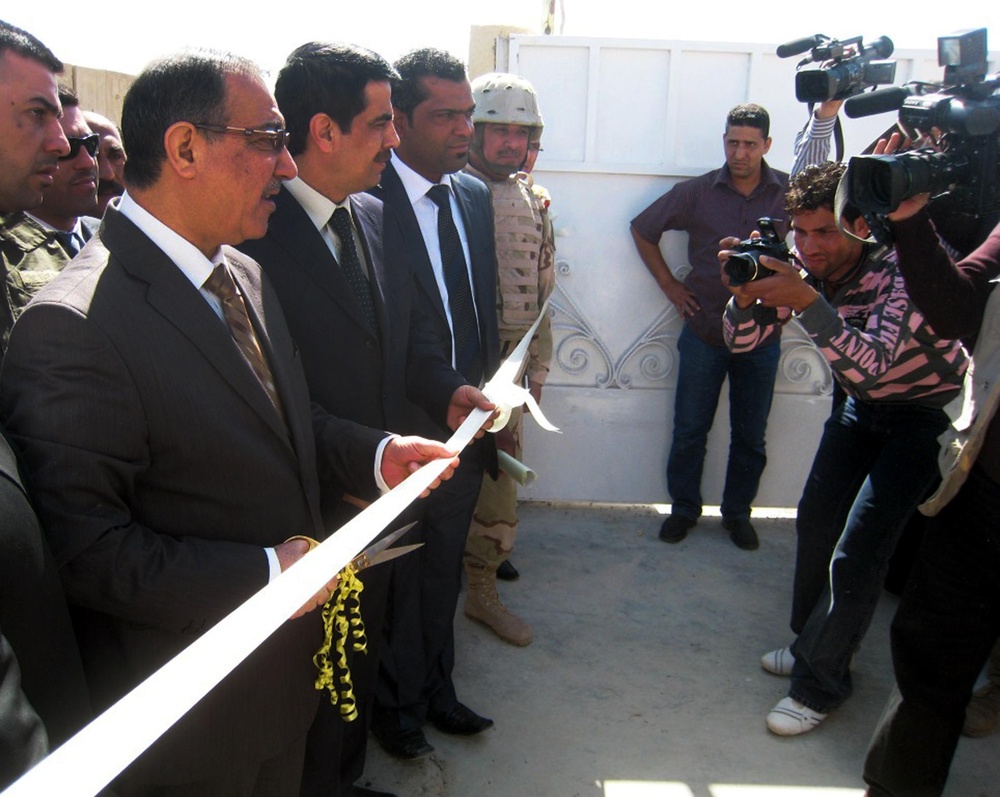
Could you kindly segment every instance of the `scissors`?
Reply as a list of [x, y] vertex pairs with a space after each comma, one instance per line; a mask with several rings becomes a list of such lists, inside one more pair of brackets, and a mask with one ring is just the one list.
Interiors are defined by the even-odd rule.
[[422, 547], [425, 543], [419, 543], [392, 548], [388, 547], [417, 524], [413, 522], [394, 531], [379, 539], [353, 559], [349, 565], [356, 573], [372, 566], [386, 562]]

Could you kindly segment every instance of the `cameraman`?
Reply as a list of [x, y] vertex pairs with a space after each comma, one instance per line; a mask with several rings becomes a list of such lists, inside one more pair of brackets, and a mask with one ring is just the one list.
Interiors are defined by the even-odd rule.
[[[790, 693], [767, 714], [767, 725], [774, 734], [788, 736], [809, 732], [853, 692], [849, 665], [871, 619], [900, 528], [937, 476], [938, 435], [949, 425], [942, 407], [958, 392], [967, 363], [961, 344], [938, 337], [910, 301], [887, 247], [866, 244], [839, 231], [833, 209], [837, 186], [845, 168], [841, 163], [808, 167], [792, 179], [786, 200], [795, 246], [806, 272], [766, 255], [760, 260], [774, 274], [734, 287], [723, 272], [723, 281], [734, 295], [725, 311], [725, 338], [732, 351], [748, 351], [769, 334], [771, 324], [759, 323], [753, 304], [778, 308], [779, 323], [793, 316], [821, 351], [847, 397], [829, 417], [797, 509], [798, 546], [790, 626], [796, 638], [792, 645], [763, 655], [761, 665], [774, 674], [791, 676]], [[862, 237], [869, 233], [865, 221], [850, 207], [841, 220], [844, 229]], [[735, 246], [737, 239], [725, 239], [723, 247]], [[723, 263], [732, 252], [718, 253]]]
[[920, 510], [932, 516], [914, 571], [893, 621], [891, 635], [894, 668], [900, 695], [894, 695], [878, 725], [865, 762], [864, 775], [870, 797], [929, 797], [942, 794], [973, 686], [1000, 633], [1000, 535], [996, 529], [1000, 509], [1000, 420], [995, 416], [1000, 399], [1000, 296], [993, 288], [1000, 273], [1000, 226], [971, 254], [956, 265], [938, 241], [923, 196], [907, 200], [889, 217], [901, 271], [911, 296], [937, 331], [952, 337], [978, 338], [963, 392], [962, 414], [951, 428], [942, 461], [943, 484]]
[[790, 173], [793, 177], [808, 166], [821, 164], [828, 160], [830, 148], [830, 140], [835, 130], [839, 111], [844, 101], [837, 99], [823, 101], [812, 113], [806, 125], [796, 136], [794, 144], [792, 169]]

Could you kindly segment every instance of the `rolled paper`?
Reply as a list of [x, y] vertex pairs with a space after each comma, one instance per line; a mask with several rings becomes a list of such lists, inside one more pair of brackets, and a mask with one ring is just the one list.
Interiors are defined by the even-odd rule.
[[500, 469], [522, 486], [529, 487], [537, 480], [537, 475], [535, 471], [517, 459], [513, 457], [504, 451], [498, 451], [498, 464]]

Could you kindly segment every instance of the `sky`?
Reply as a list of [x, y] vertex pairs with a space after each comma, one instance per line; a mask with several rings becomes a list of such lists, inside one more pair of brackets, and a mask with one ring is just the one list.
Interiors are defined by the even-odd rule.
[[[416, 47], [437, 46], [467, 59], [470, 25], [508, 24], [541, 32], [548, 0], [355, 0], [302, 0], [287, 4], [249, 0], [197, 0], [180, 3], [139, 3], [132, 0], [87, 5], [75, 0], [7, 3], [0, 17], [35, 34], [66, 63], [136, 74], [150, 58], [188, 47], [207, 47], [234, 52], [252, 58], [274, 74], [292, 49], [309, 40], [348, 41], [371, 48], [391, 60]], [[987, 27], [993, 36], [991, 51], [1000, 51], [1000, 5], [982, 0], [951, 0], [946, 20], [918, 12], [918, 4], [870, 4], [857, 22], [835, 22], [839, 3], [799, 2], [746, 3], [728, 0], [688, 3], [641, 0], [557, 0], [556, 32], [566, 36], [596, 36], [617, 38], [778, 44], [819, 33], [843, 39], [861, 35], [868, 41], [887, 34], [899, 49], [934, 49], [937, 36], [968, 28]]]

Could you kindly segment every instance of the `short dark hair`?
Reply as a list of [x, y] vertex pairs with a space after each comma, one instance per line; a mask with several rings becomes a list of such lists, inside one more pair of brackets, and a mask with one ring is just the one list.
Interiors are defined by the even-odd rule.
[[125, 181], [128, 186], [146, 189], [156, 183], [166, 156], [163, 137], [170, 126], [181, 121], [203, 124], [223, 125], [228, 123], [226, 116], [226, 77], [234, 75], [248, 76], [262, 80], [260, 68], [250, 60], [232, 54], [207, 51], [181, 53], [156, 60], [147, 66], [132, 84], [124, 98], [121, 129], [125, 148], [129, 155], [125, 168]]
[[80, 103], [78, 95], [69, 87], [59, 83], [58, 90], [58, 95], [60, 103], [64, 108], [69, 107], [78, 107]]
[[350, 44], [310, 42], [295, 49], [289, 56], [278, 75], [275, 87], [275, 96], [291, 135], [288, 148], [293, 157], [305, 150], [310, 120], [318, 113], [325, 113], [336, 122], [342, 132], [349, 133], [354, 118], [366, 109], [365, 88], [370, 81], [391, 81], [399, 78], [398, 73], [384, 58], [373, 51]]
[[[785, 201], [785, 210], [789, 218], [799, 213], [817, 210], [823, 208], [835, 212], [837, 190], [847, 166], [841, 162], [828, 162], [816, 165], [811, 165], [796, 174], [790, 179]], [[860, 215], [860, 211], [849, 204], [843, 208], [842, 215], [852, 224]]]
[[10, 51], [22, 57], [34, 60], [44, 65], [53, 73], [61, 73], [64, 68], [63, 64], [44, 44], [31, 34], [0, 19], [0, 57]]
[[768, 112], [760, 105], [753, 103], [747, 103], [738, 105], [731, 109], [727, 116], [726, 123], [726, 129], [733, 126], [740, 126], [753, 127], [761, 130], [763, 139], [767, 139], [769, 135], [770, 120]]
[[420, 82], [421, 78], [432, 77], [455, 82], [462, 82], [468, 79], [465, 65], [461, 60], [446, 52], [435, 48], [424, 48], [411, 51], [396, 61], [394, 65], [400, 78], [392, 83], [392, 101], [393, 107], [411, 117], [413, 110], [427, 98], [427, 94]]

